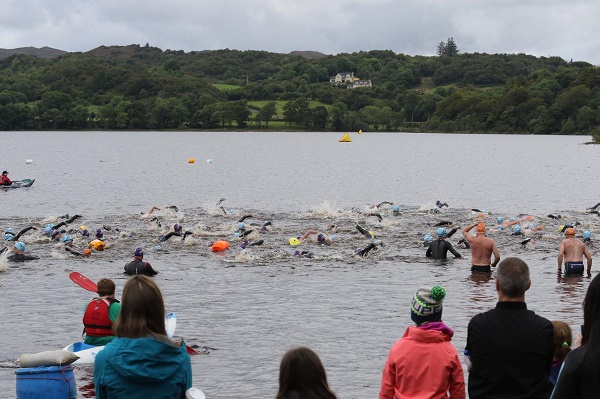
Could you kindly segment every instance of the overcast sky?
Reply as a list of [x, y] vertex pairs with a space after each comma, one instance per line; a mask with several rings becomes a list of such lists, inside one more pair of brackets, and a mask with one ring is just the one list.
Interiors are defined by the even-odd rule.
[[558, 56], [566, 60], [585, 61], [600, 66], [600, 0], [205, 0], [0, 0], [0, 48], [35, 47], [47, 46], [68, 51], [87, 51], [102, 45], [149, 44], [158, 48], [187, 51], [213, 49], [263, 50], [284, 53], [296, 50], [314, 50], [329, 54], [349, 53], [364, 50], [388, 50], [409, 55], [434, 55], [437, 43], [453, 36], [461, 52], [500, 53], [523, 53], [539, 56]]

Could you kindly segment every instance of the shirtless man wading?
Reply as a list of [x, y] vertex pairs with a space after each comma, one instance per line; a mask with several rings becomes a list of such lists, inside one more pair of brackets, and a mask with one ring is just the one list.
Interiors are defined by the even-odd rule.
[[[483, 222], [477, 222], [465, 227], [462, 231], [463, 236], [467, 240], [471, 247], [472, 257], [472, 271], [479, 272], [491, 272], [491, 267], [496, 267], [496, 266], [500, 260], [500, 254], [498, 249], [494, 240], [485, 236], [485, 226]], [[469, 231], [475, 227], [476, 227], [477, 236], [469, 235]], [[492, 253], [495, 261], [491, 262]]]
[[558, 256], [558, 272], [561, 273], [562, 264], [564, 258], [565, 271], [564, 269], [565, 276], [582, 275], [584, 270], [583, 261], [583, 256], [585, 256], [587, 260], [587, 276], [591, 278], [592, 257], [586, 245], [581, 241], [575, 238], [575, 229], [571, 227], [565, 230], [565, 235], [566, 237], [561, 243]]

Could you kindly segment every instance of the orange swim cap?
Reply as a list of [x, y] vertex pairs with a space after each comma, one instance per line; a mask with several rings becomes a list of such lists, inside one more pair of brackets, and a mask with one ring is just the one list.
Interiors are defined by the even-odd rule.
[[90, 249], [86, 248], [83, 251], [83, 255], [86, 256], [91, 256], [91, 252]]
[[476, 227], [476, 231], [479, 233], [485, 233], [486, 229], [484, 223], [480, 222], [481, 223], [478, 223]]
[[565, 232], [566, 235], [575, 235], [575, 229], [573, 228], [567, 228]]

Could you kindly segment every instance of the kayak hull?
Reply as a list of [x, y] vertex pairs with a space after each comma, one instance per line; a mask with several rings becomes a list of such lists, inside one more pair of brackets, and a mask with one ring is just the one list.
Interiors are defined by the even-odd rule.
[[[63, 350], [75, 353], [80, 358], [72, 364], [81, 364], [79, 365], [88, 364], [94, 364], [95, 358], [98, 353], [106, 346], [96, 346], [87, 344], [83, 342], [76, 342], [66, 346]], [[169, 339], [173, 336], [176, 326], [176, 314], [173, 312], [169, 312], [165, 317], [165, 326]]]
[[23, 179], [25, 180], [17, 181], [13, 181], [12, 185], [6, 186], [0, 186], [0, 188], [10, 189], [11, 188], [19, 188], [30, 187], [34, 183], [35, 179]]

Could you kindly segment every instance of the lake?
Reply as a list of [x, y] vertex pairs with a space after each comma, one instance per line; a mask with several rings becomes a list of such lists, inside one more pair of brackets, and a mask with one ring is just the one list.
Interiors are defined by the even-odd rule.
[[[160, 272], [155, 278], [163, 292], [167, 309], [178, 314], [177, 334], [189, 344], [204, 347], [211, 353], [192, 357], [194, 384], [210, 398], [270, 398], [277, 393], [279, 363], [286, 350], [302, 344], [316, 350], [327, 370], [329, 383], [339, 398], [372, 398], [378, 395], [382, 368], [390, 348], [410, 324], [411, 295], [421, 286], [443, 285], [449, 293], [444, 303], [444, 321], [455, 330], [454, 345], [461, 354], [466, 342], [466, 327], [471, 317], [496, 305], [494, 278], [471, 275], [469, 250], [457, 248], [465, 260], [431, 261], [424, 258], [423, 235], [435, 233], [434, 223], [445, 219], [462, 228], [472, 220], [475, 208], [485, 212], [488, 226], [493, 227], [497, 216], [508, 218], [526, 214], [533, 218], [521, 224], [532, 242], [521, 246], [522, 237], [510, 236], [511, 230], [489, 232], [504, 256], [519, 256], [531, 266], [532, 286], [527, 296], [528, 307], [544, 317], [566, 321], [577, 332], [582, 320], [581, 303], [590, 279], [565, 279], [556, 275], [556, 257], [562, 237], [557, 226], [578, 223], [577, 231], [590, 230], [593, 240], [600, 231], [599, 216], [584, 211], [598, 202], [599, 146], [585, 145], [589, 136], [534, 136], [378, 133], [351, 134], [352, 143], [339, 143], [342, 133], [221, 132], [2, 132], [2, 166], [12, 179], [36, 178], [31, 188], [0, 189], [0, 228], [20, 229], [60, 221], [63, 214], [83, 216], [68, 227], [79, 249], [88, 242], [76, 232], [81, 224], [92, 230], [102, 228], [109, 240], [107, 250], [84, 259], [66, 256], [60, 245], [51, 243], [37, 231], [24, 234], [27, 251], [41, 259], [24, 263], [3, 262], [8, 269], [0, 274], [0, 303], [5, 320], [0, 342], [0, 398], [15, 398], [15, 361], [21, 354], [61, 348], [81, 338], [83, 306], [93, 297], [68, 279], [69, 272], [78, 271], [95, 281], [104, 276], [116, 281], [118, 299], [126, 279], [122, 271], [137, 246], [145, 247], [147, 261]], [[311, 228], [324, 233], [329, 223], [338, 225], [331, 246], [320, 246], [312, 239], [293, 249], [287, 241]], [[240, 218], [245, 215], [247, 228], [272, 222], [268, 230], [248, 236], [265, 244], [240, 251], [241, 240], [234, 236]], [[354, 228], [357, 222], [374, 232], [385, 245], [364, 259], [353, 254], [370, 243]], [[176, 222], [195, 234], [185, 240], [157, 241]], [[221, 238], [230, 242], [230, 250], [213, 254], [208, 244]], [[87, 367], [75, 370], [79, 387], [89, 384], [92, 373]], [[450, 206], [435, 214], [426, 212], [438, 199]], [[401, 215], [393, 215], [391, 206], [369, 207], [385, 201], [400, 205]], [[164, 208], [153, 213], [157, 220], [140, 217], [154, 204]], [[297, 249], [313, 252], [312, 259], [292, 256]], [[544, 226], [544, 231], [529, 231], [529, 222]], [[547, 214], [562, 215], [560, 220], [550, 219]], [[450, 241], [456, 247], [460, 231]], [[173, 204], [179, 211], [163, 209]], [[80, 398], [90, 392], [80, 388]], [[367, 214], [377, 212], [383, 220]]]

